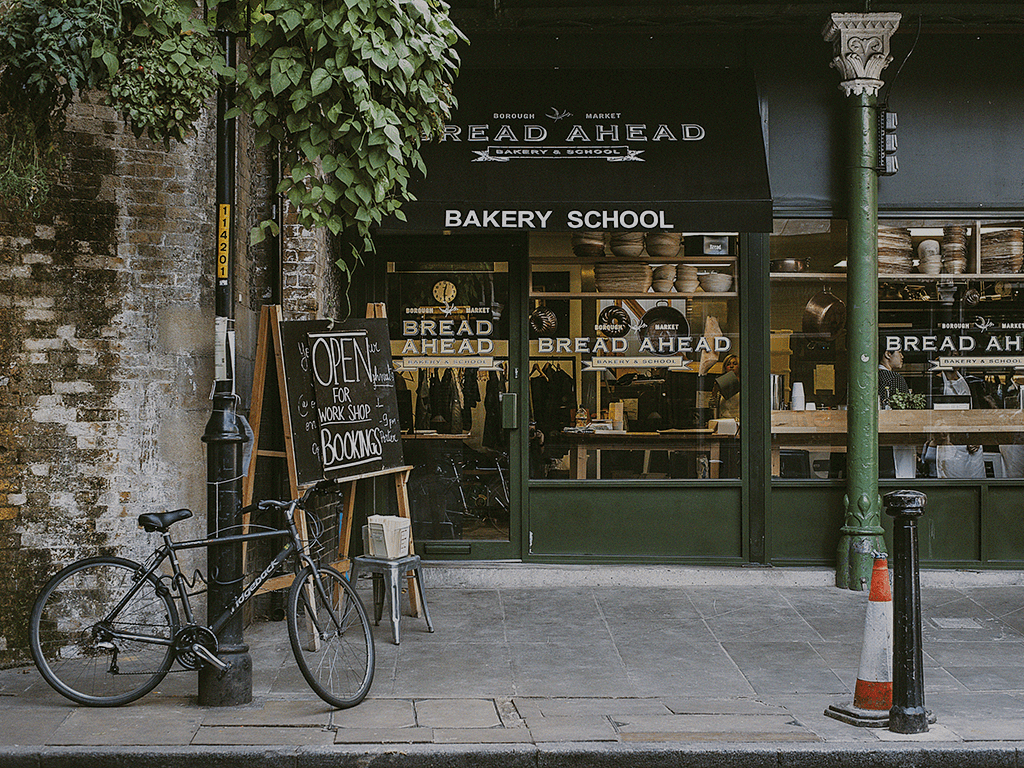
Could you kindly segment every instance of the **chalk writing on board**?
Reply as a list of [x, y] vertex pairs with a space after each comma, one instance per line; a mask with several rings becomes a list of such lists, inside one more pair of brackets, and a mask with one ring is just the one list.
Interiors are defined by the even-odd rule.
[[400, 428], [398, 422], [394, 375], [386, 326], [382, 321], [365, 320], [358, 325], [347, 323], [333, 330], [312, 332], [308, 335], [309, 347], [308, 361], [316, 402], [316, 415], [319, 426], [319, 455], [325, 476], [334, 478], [397, 466], [401, 461]]

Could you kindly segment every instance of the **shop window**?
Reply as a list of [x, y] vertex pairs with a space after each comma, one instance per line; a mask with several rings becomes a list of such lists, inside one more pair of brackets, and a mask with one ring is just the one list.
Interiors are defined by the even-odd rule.
[[509, 289], [507, 261], [443, 262], [388, 262], [386, 277], [387, 307], [397, 383], [405, 460], [412, 466], [408, 487], [414, 537], [419, 540], [508, 540], [510, 520], [509, 432], [501, 426], [501, 398], [508, 389]]
[[[879, 229], [879, 473], [882, 478], [998, 479], [1024, 477], [1024, 428], [1019, 394], [1024, 366], [1024, 233], [1019, 222], [949, 221], [945, 222], [881, 221]], [[846, 299], [846, 234], [844, 221], [778, 221], [771, 239], [771, 386], [773, 475], [784, 478], [845, 478], [846, 425], [847, 329], [839, 320], [829, 322], [829, 312]]]
[[738, 238], [734, 234], [624, 233], [583, 232], [574, 234], [532, 235], [530, 241], [529, 329], [530, 333], [530, 478], [537, 480], [574, 479], [579, 480], [710, 479], [740, 476], [739, 429], [740, 410]]

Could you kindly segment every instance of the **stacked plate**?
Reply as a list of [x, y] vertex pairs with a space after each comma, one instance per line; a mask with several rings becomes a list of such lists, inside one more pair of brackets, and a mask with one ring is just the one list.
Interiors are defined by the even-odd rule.
[[600, 257], [604, 256], [604, 236], [603, 232], [583, 231], [573, 233], [571, 240], [572, 249], [574, 254], [579, 257], [589, 258]]
[[904, 228], [880, 228], [878, 230], [878, 268], [880, 274], [901, 274], [911, 272], [913, 262], [912, 257], [913, 249], [910, 231]]
[[634, 258], [640, 256], [644, 249], [644, 232], [617, 232], [611, 234], [610, 241], [610, 247], [613, 254], [622, 257]]
[[1017, 229], [1009, 229], [995, 232], [981, 234], [981, 271], [987, 273], [1015, 273], [1019, 272], [1024, 261], [1024, 231]]
[[966, 246], [967, 238], [965, 226], [957, 225], [951, 225], [943, 228], [943, 240], [941, 245], [942, 263], [942, 271], [951, 274], [958, 274], [963, 273], [966, 267]]
[[595, 281], [597, 290], [602, 293], [643, 293], [648, 291], [651, 287], [653, 279], [653, 271], [649, 264], [625, 263], [597, 263], [595, 267]]

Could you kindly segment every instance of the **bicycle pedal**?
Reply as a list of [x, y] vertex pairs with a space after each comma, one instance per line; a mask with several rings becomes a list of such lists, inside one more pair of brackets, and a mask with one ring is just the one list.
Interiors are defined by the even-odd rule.
[[94, 646], [98, 649], [109, 651], [116, 651], [116, 646], [112, 642], [106, 641], [98, 641]]
[[222, 674], [228, 670], [231, 665], [218, 657], [205, 647], [198, 643], [192, 645], [191, 649], [199, 658], [218, 669]]

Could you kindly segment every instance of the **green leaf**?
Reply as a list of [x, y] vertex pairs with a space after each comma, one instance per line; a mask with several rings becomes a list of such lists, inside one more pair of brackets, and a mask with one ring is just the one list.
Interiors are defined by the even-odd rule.
[[108, 51], [104, 51], [102, 55], [102, 61], [107, 69], [108, 76], [113, 77], [118, 68], [118, 61], [116, 56], [112, 53]]
[[329, 90], [333, 85], [333, 78], [323, 69], [315, 69], [310, 77], [311, 95], [315, 97]]
[[284, 92], [290, 86], [291, 82], [284, 71], [280, 62], [276, 60], [271, 64], [270, 84], [273, 95], [276, 96]]
[[293, 8], [277, 16], [278, 20], [282, 28], [287, 32], [294, 30], [300, 27], [303, 21], [301, 12]]

